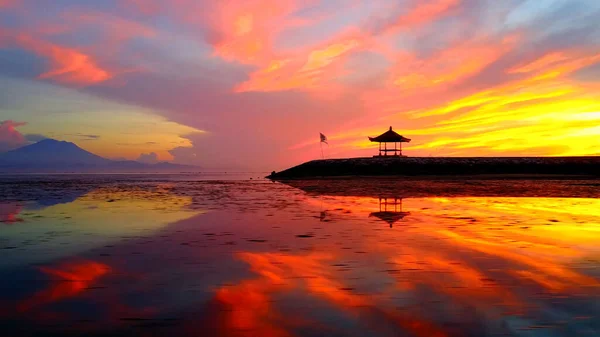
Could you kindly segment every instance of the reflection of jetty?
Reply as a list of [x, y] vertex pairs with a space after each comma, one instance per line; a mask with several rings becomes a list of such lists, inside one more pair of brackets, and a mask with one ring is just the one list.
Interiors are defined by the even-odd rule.
[[379, 211], [370, 213], [369, 217], [376, 217], [386, 222], [390, 225], [390, 228], [392, 228], [394, 223], [401, 220], [406, 216], [410, 215], [410, 212], [402, 212], [402, 198], [394, 197], [392, 201], [385, 197], [379, 197]]
[[515, 179], [476, 179], [465, 181], [462, 177], [414, 178], [407, 177], [402, 179], [387, 177], [378, 177], [380, 178], [348, 179], [341, 178], [333, 179], [284, 180], [282, 183], [301, 190], [311, 195], [344, 196], [364, 197], [377, 198], [381, 196], [401, 196], [403, 198], [444, 197], [559, 197], [600, 198], [600, 179], [592, 179], [582, 180], [576, 177], [570, 179], [557, 180], [533, 179], [529, 180]]

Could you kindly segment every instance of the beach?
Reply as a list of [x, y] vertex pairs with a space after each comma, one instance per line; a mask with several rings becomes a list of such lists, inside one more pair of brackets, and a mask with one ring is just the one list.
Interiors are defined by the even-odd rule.
[[600, 331], [597, 302], [600, 298], [600, 214], [599, 181], [594, 179], [547, 180], [449, 179], [426, 180], [372, 179], [297, 180], [286, 184], [263, 179], [192, 179], [188, 176], [112, 175], [0, 177], [0, 255], [0, 295], [4, 309], [0, 313], [0, 322], [8, 335], [31, 336], [209, 335], [214, 336], [332, 336], [363, 335], [396, 336], [399, 329], [410, 336], [531, 336], [533, 332], [546, 336], [592, 336]]

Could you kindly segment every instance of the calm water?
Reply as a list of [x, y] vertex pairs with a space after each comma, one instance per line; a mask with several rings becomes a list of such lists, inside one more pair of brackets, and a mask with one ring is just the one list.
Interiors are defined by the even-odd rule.
[[600, 336], [600, 181], [409, 181], [387, 180], [294, 182], [289, 185], [262, 180], [206, 181], [188, 177], [77, 176], [31, 177], [0, 177], [0, 324], [3, 336], [88, 335], [201, 336]]

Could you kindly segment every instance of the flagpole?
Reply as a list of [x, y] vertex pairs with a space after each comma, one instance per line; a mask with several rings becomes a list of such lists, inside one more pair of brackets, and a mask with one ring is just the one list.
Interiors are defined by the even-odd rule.
[[320, 148], [322, 156], [322, 159], [324, 159], [324, 157], [322, 145], [323, 142], [321, 140], [320, 144]]

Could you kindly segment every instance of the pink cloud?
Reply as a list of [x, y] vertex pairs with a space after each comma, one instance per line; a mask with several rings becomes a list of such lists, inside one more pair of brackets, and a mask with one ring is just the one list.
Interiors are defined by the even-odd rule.
[[[291, 55], [275, 51], [270, 52], [268, 60], [253, 63], [260, 65], [259, 69], [250, 74], [249, 80], [237, 86], [236, 90], [240, 92], [253, 91], [277, 91], [298, 89], [312, 92], [318, 97], [330, 97], [343, 91], [343, 85], [336, 80], [348, 74], [342, 65], [348, 56], [359, 51], [370, 50], [380, 54], [391, 60], [397, 60], [401, 55], [379, 40], [381, 34], [395, 33], [399, 30], [414, 28], [436, 20], [453, 12], [461, 4], [461, 0], [435, 0], [417, 3], [405, 13], [394, 17], [392, 21], [379, 29], [366, 29], [359, 27], [350, 26], [323, 42], [310, 47], [297, 50]], [[462, 67], [469, 67], [474, 71], [483, 67], [486, 63], [473, 61], [469, 64]], [[367, 23], [366, 28], [372, 25], [371, 21]], [[458, 60], [458, 55], [454, 55], [454, 60]], [[324, 91], [319, 95], [318, 90]], [[486, 60], [490, 58], [484, 55]]]
[[462, 0], [434, 0], [432, 1], [419, 1], [407, 14], [400, 16], [392, 26], [391, 30], [400, 29], [407, 29], [411, 27], [427, 23], [449, 14], [459, 6]]
[[241, 63], [252, 64], [263, 63], [273, 57], [273, 42], [278, 33], [285, 29], [301, 23], [290, 16], [294, 11], [307, 6], [313, 1], [303, 2], [292, 0], [271, 1], [267, 0], [253, 0], [237, 1], [228, 0], [216, 2], [210, 13], [207, 17], [209, 25], [208, 41], [214, 48], [215, 54], [227, 60], [233, 60]]
[[11, 121], [13, 120], [6, 120], [1, 122], [0, 123], [0, 152], [5, 152], [22, 146], [28, 144], [25, 138], [17, 129], [18, 127], [26, 125], [26, 123]]
[[13, 7], [16, 3], [17, 5], [17, 0], [0, 0], [0, 9], [4, 8]]
[[123, 2], [125, 9], [133, 9], [142, 13], [146, 15], [155, 15], [159, 14], [163, 7], [160, 3], [150, 0], [125, 0]]
[[518, 36], [509, 36], [499, 41], [487, 39], [467, 41], [462, 41], [458, 44], [446, 48], [428, 58], [419, 57], [412, 54], [407, 54], [399, 60], [393, 73], [392, 84], [405, 90], [421, 89], [425, 87], [434, 87], [439, 90], [443, 90], [468, 76], [472, 76], [513, 50], [517, 44]]
[[72, 10], [63, 14], [62, 17], [68, 24], [71, 29], [71, 34], [78, 30], [82, 30], [86, 28], [90, 28], [101, 29], [102, 33], [98, 44], [100, 48], [94, 48], [94, 51], [99, 54], [107, 50], [112, 53], [124, 47], [130, 40], [142, 38], [149, 39], [156, 38], [159, 33], [154, 27], [128, 19], [106, 13], [80, 10]]

